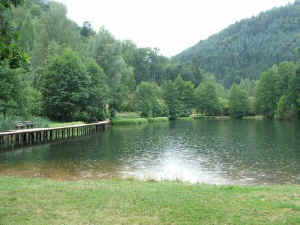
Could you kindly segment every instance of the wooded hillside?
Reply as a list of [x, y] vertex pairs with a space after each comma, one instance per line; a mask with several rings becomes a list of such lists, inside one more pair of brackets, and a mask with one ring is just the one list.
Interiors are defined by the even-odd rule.
[[217, 34], [212, 36], [206, 40], [201, 41], [196, 45], [186, 50], [175, 57], [182, 62], [190, 62], [195, 61], [200, 67], [206, 71], [216, 75], [217, 80], [222, 81], [227, 88], [231, 86], [234, 82], [239, 83], [241, 79], [249, 78], [255, 80], [259, 78], [260, 73], [264, 71], [270, 67], [283, 61], [298, 61], [300, 58], [300, 6], [299, 2], [295, 2], [295, 4], [291, 4], [284, 7], [276, 8], [260, 14], [258, 16], [243, 20], [230, 26], [226, 29]]

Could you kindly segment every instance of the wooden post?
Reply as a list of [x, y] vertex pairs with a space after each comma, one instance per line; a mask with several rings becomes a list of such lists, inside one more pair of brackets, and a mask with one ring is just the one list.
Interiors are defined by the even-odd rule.
[[33, 132], [33, 142], [36, 143], [37, 141], [37, 133], [35, 132]]
[[31, 132], [30, 135], [30, 143], [33, 144], [34, 144], [34, 132]]
[[19, 145], [20, 145], [19, 140], [19, 134], [16, 134], [16, 143], [14, 144]]
[[41, 130], [39, 133], [39, 143], [42, 143], [44, 138], [43, 137], [43, 132]]

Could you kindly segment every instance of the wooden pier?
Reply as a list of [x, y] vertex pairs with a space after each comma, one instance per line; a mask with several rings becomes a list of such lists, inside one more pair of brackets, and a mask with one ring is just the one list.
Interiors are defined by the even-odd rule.
[[76, 125], [62, 127], [50, 128], [38, 128], [30, 129], [16, 130], [5, 132], [0, 133], [0, 150], [11, 147], [17, 147], [42, 143], [45, 143], [58, 140], [68, 139], [73, 137], [82, 136], [86, 136], [91, 135], [100, 131], [105, 131], [109, 125], [111, 121], [105, 121], [101, 122], [93, 123], [88, 124]]

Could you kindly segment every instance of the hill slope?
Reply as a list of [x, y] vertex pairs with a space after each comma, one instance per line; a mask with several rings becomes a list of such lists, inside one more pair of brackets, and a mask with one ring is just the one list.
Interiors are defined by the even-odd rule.
[[242, 78], [258, 79], [260, 73], [273, 65], [283, 61], [295, 61], [300, 59], [300, 3], [295, 3], [284, 7], [276, 8], [260, 14], [259, 16], [243, 20], [230, 26], [226, 29], [217, 34], [212, 36], [206, 40], [200, 42], [194, 46], [184, 51], [175, 57], [182, 62], [188, 62], [193, 60], [197, 61], [202, 69], [215, 74], [217, 79], [222, 82], [228, 87], [234, 82], [238, 82]]

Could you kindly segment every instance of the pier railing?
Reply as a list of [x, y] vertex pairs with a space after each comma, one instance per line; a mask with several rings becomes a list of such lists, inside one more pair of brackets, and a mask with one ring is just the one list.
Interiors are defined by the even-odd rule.
[[14, 147], [30, 145], [49, 142], [57, 140], [66, 139], [73, 137], [80, 136], [86, 136], [91, 135], [100, 131], [105, 131], [109, 125], [111, 121], [104, 121], [102, 122], [92, 123], [88, 124], [76, 125], [60, 127], [50, 128], [38, 128], [18, 130], [14, 130], [0, 133], [0, 150], [10, 147]]

